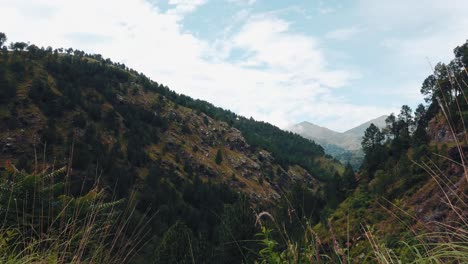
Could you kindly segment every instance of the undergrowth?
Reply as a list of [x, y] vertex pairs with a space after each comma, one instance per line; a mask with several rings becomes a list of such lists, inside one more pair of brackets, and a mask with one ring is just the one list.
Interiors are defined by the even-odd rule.
[[[142, 223], [129, 227], [134, 207], [130, 201], [122, 200], [114, 200], [99, 186], [98, 181], [85, 191], [83, 185], [79, 194], [72, 194], [70, 190], [70, 181], [67, 167], [56, 169], [47, 169], [39, 173], [29, 173], [16, 169], [12, 164], [6, 164], [7, 170], [0, 176], [0, 263], [126, 263], [142, 244]], [[131, 227], [132, 235], [128, 235]]]

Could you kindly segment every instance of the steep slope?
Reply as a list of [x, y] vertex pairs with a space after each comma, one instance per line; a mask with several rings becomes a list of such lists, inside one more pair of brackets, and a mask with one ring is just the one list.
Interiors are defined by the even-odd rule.
[[348, 130], [344, 132], [343, 133], [343, 134], [348, 135], [354, 135], [354, 136], [362, 138], [366, 129], [371, 125], [369, 124], [373, 124], [380, 128], [384, 128], [386, 125], [385, 120], [386, 120], [388, 116], [386, 115], [384, 115], [368, 121], [360, 125]]
[[380, 259], [380, 263], [408, 263], [416, 259], [423, 262], [464, 263], [468, 261], [468, 251], [466, 247], [458, 246], [467, 244], [468, 194], [468, 134], [466, 130], [468, 102], [465, 96], [468, 91], [467, 80], [468, 42], [454, 50], [455, 58], [449, 65], [438, 64], [433, 73], [424, 80], [421, 91], [426, 97], [427, 105], [420, 104], [413, 114], [408, 106], [402, 106], [401, 111], [397, 118], [389, 123], [389, 129], [384, 133], [378, 128], [369, 129], [366, 138], [365, 156], [363, 165], [358, 173], [359, 185], [338, 207], [329, 217], [327, 224], [322, 223], [315, 226], [315, 230], [331, 245], [339, 241], [347, 248], [354, 263], [363, 263], [369, 251], [377, 255], [386, 252], [394, 252]]
[[[237, 209], [248, 215], [242, 221], [249, 227], [235, 233], [252, 242], [256, 232], [255, 219], [251, 208], [273, 207], [283, 195], [291, 190], [292, 186], [300, 186], [318, 197], [322, 201], [326, 201], [324, 188], [336, 173], [343, 170], [340, 164], [324, 156], [323, 148], [313, 142], [264, 122], [260, 122], [240, 116], [206, 102], [180, 95], [121, 64], [111, 62], [98, 55], [89, 55], [77, 50], [66, 53], [25, 44], [16, 46], [15, 50], [2, 49], [0, 59], [0, 173], [4, 172], [9, 164], [32, 173], [60, 166], [68, 166], [67, 174], [71, 182], [71, 192], [75, 194], [92, 187], [96, 178], [115, 197], [131, 198], [136, 200], [137, 215], [154, 214], [153, 218], [147, 219], [152, 238], [147, 254], [152, 255], [157, 248], [160, 252], [161, 238], [172, 235], [170, 227], [182, 223], [197, 237], [191, 242], [200, 244], [200, 262], [221, 258], [236, 260], [246, 255], [237, 249], [229, 251], [231, 237], [224, 231], [236, 227], [237, 222], [228, 223], [223, 219], [238, 215]], [[316, 209], [317, 216], [327, 203], [321, 202]]]
[[[290, 133], [284, 132], [268, 124], [244, 118], [201, 101], [195, 101], [187, 97], [177, 95], [165, 87], [149, 81], [142, 76], [92, 58], [44, 53], [40, 59], [31, 58], [31, 52], [6, 53], [1, 61], [5, 77], [17, 87], [16, 94], [2, 105], [1, 160], [24, 160], [23, 155], [32, 155], [32, 146], [43, 145], [47, 154], [46, 161], [67, 157], [68, 148], [73, 141], [77, 141], [75, 150], [91, 155], [85, 148], [91, 147], [91, 153], [98, 148], [105, 153], [113, 149], [123, 155], [122, 161], [128, 161], [135, 167], [138, 178], [144, 178], [149, 174], [145, 164], [158, 161], [164, 169], [179, 177], [189, 179], [192, 172], [196, 172], [203, 178], [222, 183], [227, 183], [235, 189], [262, 199], [267, 199], [279, 196], [278, 192], [294, 179], [313, 183], [317, 177], [325, 178], [332, 173], [322, 169], [314, 160], [321, 157], [323, 152], [319, 147]], [[81, 170], [93, 164], [107, 171], [114, 164], [105, 162], [100, 155], [93, 154], [92, 158], [75, 155], [74, 165]], [[288, 148], [280, 145], [286, 145], [304, 155], [294, 160], [294, 156], [288, 154]], [[20, 65], [21, 78], [15, 78], [16, 73], [7, 69], [13, 65]], [[301, 144], [310, 148], [301, 151], [295, 141], [305, 141]], [[284, 138], [283, 142], [271, 142], [269, 137]], [[214, 162], [218, 151], [222, 157], [222, 162]], [[206, 108], [211, 117], [202, 112], [199, 108]], [[263, 145], [274, 153], [263, 149]], [[284, 150], [280, 156], [278, 149]], [[223, 121], [230, 122], [235, 128]]]

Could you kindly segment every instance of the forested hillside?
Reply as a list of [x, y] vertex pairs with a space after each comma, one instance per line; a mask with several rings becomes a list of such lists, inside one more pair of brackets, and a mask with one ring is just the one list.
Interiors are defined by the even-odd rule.
[[[255, 210], [278, 207], [284, 197], [304, 193], [313, 198], [313, 203], [307, 205], [307, 213], [316, 223], [324, 213], [323, 209], [338, 202], [334, 194], [337, 181], [344, 168], [335, 161], [324, 156], [323, 149], [313, 142], [264, 122], [248, 119], [199, 100], [180, 95], [121, 64], [79, 50], [43, 48], [21, 42], [11, 43], [7, 49], [2, 39], [0, 62], [1, 103], [0, 108], [0, 159], [3, 179], [8, 185], [18, 172], [27, 178], [49, 173], [60, 167], [66, 167], [54, 180], [65, 184], [64, 195], [78, 197], [94, 190], [94, 186], [99, 186], [107, 195], [107, 201], [118, 199], [131, 200], [136, 210], [131, 219], [144, 223], [145, 245], [132, 259], [152, 257], [157, 263], [175, 263], [173, 258], [190, 259], [195, 258], [199, 262], [219, 262], [219, 258], [230, 259], [234, 263], [253, 258], [251, 250], [232, 243], [238, 240], [246, 240], [255, 247], [252, 241], [259, 230], [255, 223]], [[173, 245], [168, 243], [176, 243], [184, 252], [190, 244], [193, 256], [173, 251]], [[290, 206], [304, 207], [299, 200]], [[12, 212], [2, 211], [2, 218]], [[37, 206], [35, 198], [31, 209]], [[185, 235], [191, 238], [188, 245]]]
[[44, 48], [21, 42], [6, 44], [6, 36], [0, 32], [0, 220], [0, 262], [19, 263], [125, 263], [468, 263], [467, 211], [468, 189], [467, 151], [468, 140], [465, 125], [468, 121], [468, 42], [455, 49], [455, 59], [447, 65], [439, 64], [422, 85], [421, 90], [427, 101], [414, 110], [404, 105], [399, 113], [388, 116], [383, 130], [372, 123], [365, 131], [362, 143], [364, 162], [356, 174], [350, 164], [344, 166], [324, 153], [323, 149], [312, 141], [264, 122], [256, 121], [177, 93], [122, 64], [77, 50]]

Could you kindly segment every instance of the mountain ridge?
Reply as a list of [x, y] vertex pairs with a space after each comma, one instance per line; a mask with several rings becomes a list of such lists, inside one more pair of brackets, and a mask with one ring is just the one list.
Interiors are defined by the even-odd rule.
[[317, 125], [307, 121], [303, 121], [288, 128], [291, 131], [309, 139], [313, 140], [322, 146], [325, 152], [326, 153], [334, 157], [343, 163], [350, 163], [356, 170], [360, 165], [364, 156], [361, 150], [361, 143], [364, 132], [369, 126], [373, 122], [377, 127], [381, 128], [385, 127], [385, 119], [389, 116], [383, 115], [365, 122], [344, 132], [338, 132], [328, 128]]
[[365, 130], [373, 123], [375, 125], [380, 128], [382, 128], [386, 126], [385, 119], [389, 116], [387, 115], [382, 115], [380, 116], [375, 118], [361, 124], [357, 126], [347, 130], [342, 134], [352, 134], [363, 135]]
[[[308, 121], [303, 121], [299, 123], [288, 128], [291, 131], [310, 139], [315, 140], [320, 144], [333, 144], [343, 148], [347, 150], [360, 150], [360, 139], [363, 135], [365, 130], [373, 122], [377, 127], [382, 128], [385, 126], [385, 119], [389, 116], [383, 115], [365, 122], [344, 132], [338, 132], [333, 130], [326, 127], [320, 126]], [[352, 140], [352, 142], [345, 142], [348, 140]]]

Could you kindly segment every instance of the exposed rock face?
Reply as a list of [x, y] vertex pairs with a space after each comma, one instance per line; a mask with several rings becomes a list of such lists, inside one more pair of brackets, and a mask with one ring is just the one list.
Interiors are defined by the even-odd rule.
[[228, 147], [232, 150], [240, 151], [244, 151], [248, 149], [250, 147], [245, 140], [240, 131], [234, 128], [232, 128], [226, 135], [226, 143]]
[[466, 134], [462, 133], [454, 134], [446, 121], [444, 116], [440, 113], [428, 123], [427, 132], [430, 140], [434, 143], [441, 145], [451, 146], [442, 155], [449, 159], [446, 166], [436, 166], [431, 174], [435, 180], [430, 180], [408, 199], [408, 204], [413, 206], [419, 220], [427, 224], [426, 226], [432, 228], [434, 232], [443, 231], [442, 225], [432, 224], [435, 223], [450, 223], [450, 225], [468, 217], [468, 212], [458, 211], [457, 210], [464, 207], [460, 202], [468, 196], [468, 188], [466, 178], [465, 171], [462, 165], [464, 157], [466, 164], [468, 155], [468, 146], [464, 145], [466, 141]]
[[[181, 106], [153, 91], [145, 90], [134, 83], [129, 87], [121, 86], [119, 93], [115, 95], [115, 103], [91, 91], [81, 96], [100, 101], [95, 103], [97, 111], [96, 118], [91, 117], [89, 110], [81, 106], [66, 110], [55, 117], [45, 115], [35, 103], [28, 102], [19, 106], [14, 120], [19, 124], [14, 131], [0, 130], [0, 162], [14, 158], [17, 153], [27, 151], [33, 153], [34, 146], [45, 145], [44, 134], [52, 120], [56, 127], [54, 134], [63, 139], [52, 152], [47, 149], [48, 155], [66, 160], [69, 154], [67, 149], [74, 142], [84, 143], [92, 125], [95, 135], [91, 138], [102, 143], [101, 147], [107, 151], [117, 146], [116, 155], [123, 160], [128, 160], [129, 140], [129, 133], [134, 133], [126, 123], [128, 118], [120, 109], [138, 109], [144, 117], [144, 122], [155, 122], [150, 134], [151, 140], [147, 139], [139, 146], [142, 151], [136, 156], [144, 162], [132, 164], [138, 173], [136, 184], [144, 182], [149, 166], [157, 164], [164, 177], [176, 177], [177, 182], [184, 181], [192, 181], [196, 175], [203, 181], [210, 181], [214, 183], [225, 183], [235, 190], [244, 193], [254, 201], [269, 201], [279, 198], [281, 193], [295, 182], [301, 182], [313, 188], [317, 188], [316, 180], [305, 170], [298, 166], [285, 167], [277, 163], [272, 154], [265, 150], [250, 146], [240, 131], [224, 122], [215, 120], [203, 113]], [[222, 153], [222, 162], [215, 160], [218, 152]]]
[[445, 122], [441, 122], [436, 118], [435, 118], [429, 123], [428, 130], [428, 134], [430, 138], [430, 139], [436, 142], [450, 142], [454, 141], [454, 139], [451, 132], [449, 127]]
[[438, 143], [445, 143], [454, 142], [456, 137], [459, 142], [465, 141], [467, 137], [466, 133], [462, 133], [452, 132], [444, 117], [442, 115], [438, 115], [432, 119], [429, 123], [427, 130], [428, 135], [431, 140]]
[[[305, 170], [297, 165], [286, 169], [275, 163], [275, 159], [268, 151], [252, 148], [246, 141], [242, 134], [238, 129], [230, 127], [226, 123], [215, 120], [204, 114], [202, 114], [180, 106], [176, 108], [168, 106], [157, 114], [171, 120], [171, 127], [161, 136], [159, 145], [147, 148], [153, 160], [164, 160], [163, 166], [174, 171], [186, 179], [191, 177], [186, 170], [187, 165], [203, 179], [215, 182], [224, 182], [234, 189], [244, 193], [255, 202], [268, 201], [279, 198], [282, 189], [286, 188], [297, 181], [307, 184], [312, 188], [319, 187], [314, 178]], [[220, 165], [214, 162], [218, 149], [222, 152], [223, 160]], [[128, 99], [122, 96], [121, 101], [145, 104], [142, 99]]]

